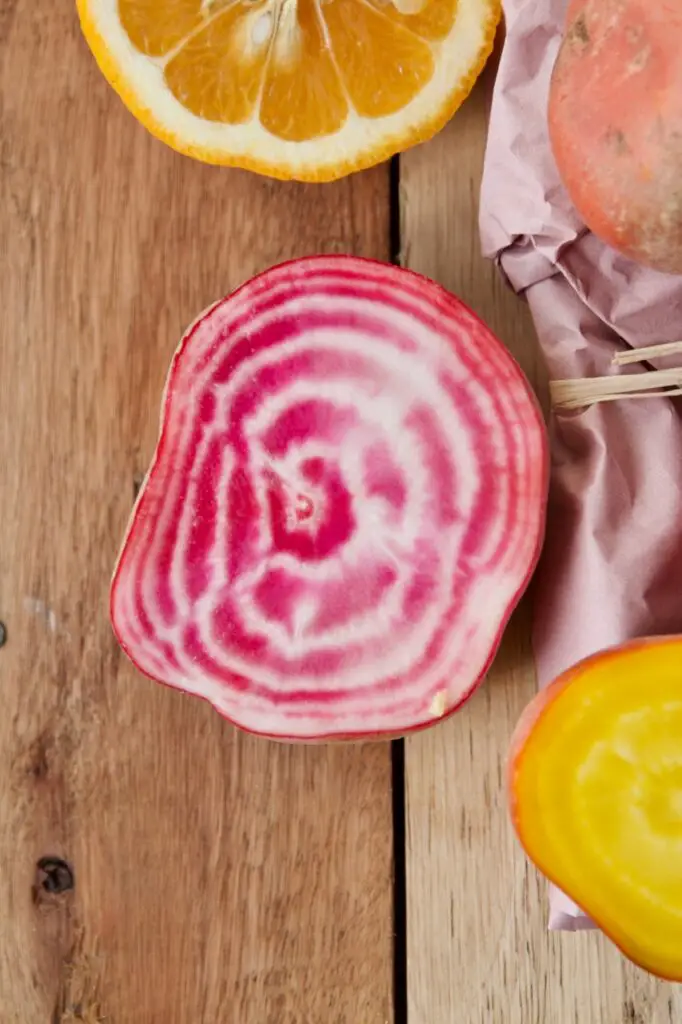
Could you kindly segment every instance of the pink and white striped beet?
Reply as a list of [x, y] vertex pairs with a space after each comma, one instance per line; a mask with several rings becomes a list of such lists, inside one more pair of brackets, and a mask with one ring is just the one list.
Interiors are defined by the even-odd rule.
[[310, 740], [399, 734], [434, 723], [461, 705], [486, 674], [508, 618], [535, 568], [543, 535], [547, 484], [546, 432], [536, 401], [519, 367], [486, 326], [461, 302], [430, 281], [402, 269], [349, 257], [316, 257], [284, 264], [264, 273], [203, 313], [182, 338], [167, 380], [158, 446], [132, 516], [113, 581], [110, 612], [119, 643], [141, 671], [155, 680], [205, 698], [223, 715], [245, 730], [277, 738]]

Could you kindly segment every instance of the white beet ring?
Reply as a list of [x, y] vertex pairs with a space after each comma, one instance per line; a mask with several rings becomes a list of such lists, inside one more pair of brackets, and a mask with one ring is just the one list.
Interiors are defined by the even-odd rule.
[[491, 332], [464, 304], [431, 281], [399, 268], [349, 257], [314, 257], [274, 267], [206, 311], [186, 333], [173, 360], [166, 386], [159, 442], [126, 535], [111, 591], [111, 618], [120, 644], [137, 667], [152, 679], [209, 700], [221, 714], [244, 730], [278, 739], [311, 740], [390, 736], [431, 725], [460, 706], [482, 680], [498, 646], [503, 629], [535, 569], [544, 533], [548, 468], [546, 432], [539, 408], [521, 369]]

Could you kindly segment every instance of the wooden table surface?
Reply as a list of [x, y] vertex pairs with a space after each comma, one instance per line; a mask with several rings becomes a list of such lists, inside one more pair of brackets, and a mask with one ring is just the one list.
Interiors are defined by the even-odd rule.
[[0, 657], [0, 1024], [394, 1024], [671, 1024], [682, 1020], [682, 994], [629, 966], [601, 936], [547, 934], [545, 887], [523, 860], [507, 820], [501, 777], [509, 733], [534, 688], [525, 608], [514, 619], [488, 682], [465, 709], [444, 725], [404, 743], [291, 748], [244, 736], [222, 721], [208, 706], [137, 677], [115, 645], [106, 615], [109, 577], [136, 490], [155, 443], [161, 389], [175, 343], [198, 311], [257, 271], [297, 254], [346, 251], [400, 262], [441, 281], [473, 306], [512, 348], [533, 380], [540, 380], [533, 329], [527, 311], [479, 255], [477, 200], [493, 68], [445, 133], [399, 161], [330, 186], [283, 185], [242, 173], [204, 167], [170, 152], [134, 122], [100, 76], [80, 36], [73, 1], [0, 0], [0, 617], [8, 632]]

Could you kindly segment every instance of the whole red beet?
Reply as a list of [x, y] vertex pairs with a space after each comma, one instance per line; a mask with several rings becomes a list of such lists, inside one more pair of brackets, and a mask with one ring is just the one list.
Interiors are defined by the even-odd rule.
[[682, 2], [670, 0], [572, 0], [568, 8], [565, 33], [553, 72], [549, 101], [549, 132], [556, 163], [571, 200], [588, 227], [605, 242], [637, 262], [668, 272], [682, 273]]

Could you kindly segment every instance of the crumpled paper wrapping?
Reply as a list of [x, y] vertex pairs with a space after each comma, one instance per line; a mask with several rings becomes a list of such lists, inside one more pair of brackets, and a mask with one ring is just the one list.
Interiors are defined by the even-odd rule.
[[[551, 420], [552, 476], [546, 544], [534, 585], [534, 650], [541, 687], [582, 657], [631, 637], [682, 632], [682, 399], [646, 398], [610, 402], [571, 412], [554, 410]], [[563, 30], [567, 0], [505, 0], [506, 35], [495, 89], [482, 187], [480, 225], [484, 254], [494, 259], [511, 286], [528, 301], [551, 380], [644, 370], [640, 365], [618, 371], [610, 364], [615, 353], [628, 348], [682, 340], [682, 279], [637, 266], [601, 243], [580, 221], [563, 188], [550, 151], [546, 119], [549, 80]], [[592, 923], [562, 892], [551, 889], [549, 928], [569, 930], [592, 927]], [[669, 359], [650, 364], [658, 369], [676, 364]]]

